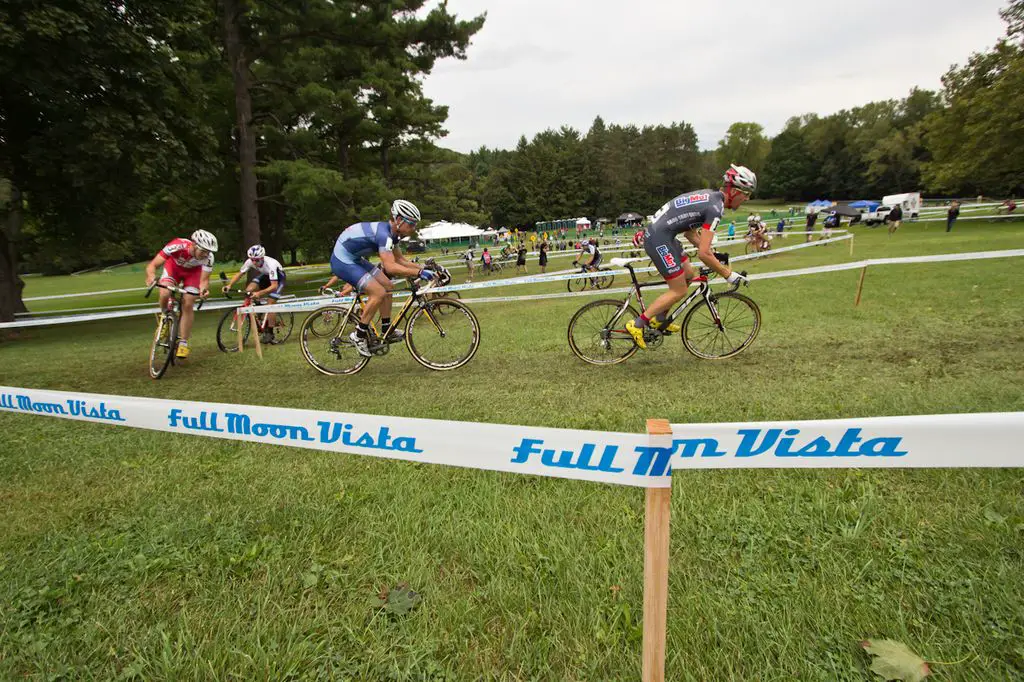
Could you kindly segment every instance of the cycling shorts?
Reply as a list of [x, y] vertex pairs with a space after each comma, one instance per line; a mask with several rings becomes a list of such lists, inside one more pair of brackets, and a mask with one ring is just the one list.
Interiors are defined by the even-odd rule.
[[182, 287], [187, 293], [194, 295], [199, 295], [200, 289], [202, 267], [188, 268], [183, 268], [171, 259], [165, 261], [163, 270], [160, 279], [160, 283], [178, 285]]
[[685, 269], [684, 265], [689, 258], [683, 250], [682, 244], [676, 239], [674, 234], [666, 230], [657, 230], [653, 232], [647, 230], [645, 234], [644, 245], [645, 252], [651, 259], [658, 271], [665, 280], [670, 280], [685, 274]]
[[589, 267], [596, 268], [600, 266], [603, 260], [603, 254], [596, 254], [589, 263]]
[[363, 293], [366, 285], [372, 279], [381, 271], [379, 267], [373, 265], [366, 259], [362, 257], [356, 258], [354, 263], [346, 263], [331, 255], [331, 270], [333, 274], [354, 287], [359, 293]]
[[[282, 271], [278, 273], [278, 277], [275, 288], [269, 293], [269, 297], [273, 299], [277, 299], [282, 295], [286, 282], [286, 274]], [[257, 287], [261, 290], [271, 286], [272, 281], [269, 275], [264, 273], [259, 276], [256, 280]]]

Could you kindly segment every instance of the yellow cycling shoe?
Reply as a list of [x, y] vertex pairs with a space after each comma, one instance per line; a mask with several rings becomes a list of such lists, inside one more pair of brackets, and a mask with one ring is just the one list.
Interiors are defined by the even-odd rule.
[[176, 357], [179, 359], [185, 359], [189, 357], [190, 349], [187, 343], [183, 341], [179, 343], [176, 352]]
[[653, 328], [660, 331], [671, 333], [678, 333], [681, 329], [681, 325], [673, 323], [669, 323], [666, 327], [662, 328], [660, 323], [657, 319], [652, 319], [649, 324]]
[[642, 349], [646, 350], [647, 346], [644, 337], [643, 329], [639, 328], [635, 325], [635, 321], [631, 320], [626, 323], [625, 329], [632, 337], [635, 343]]

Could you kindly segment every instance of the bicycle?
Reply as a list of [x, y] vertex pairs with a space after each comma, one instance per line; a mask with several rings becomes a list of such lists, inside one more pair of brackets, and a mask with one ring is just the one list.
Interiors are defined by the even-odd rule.
[[[249, 314], [239, 314], [238, 308], [226, 310], [219, 323], [216, 334], [217, 345], [221, 351], [229, 353], [239, 351], [238, 334], [239, 326], [242, 330], [242, 346], [247, 342], [251, 332], [252, 322]], [[257, 332], [262, 335], [269, 333], [273, 336], [271, 343], [276, 345], [285, 343], [292, 333], [294, 322], [294, 313], [276, 313], [273, 325], [268, 324], [269, 313], [255, 313]], [[240, 307], [259, 306], [267, 304], [263, 299], [254, 299], [250, 291], [237, 289], [225, 292], [225, 297], [231, 299], [231, 293], [240, 293], [244, 295], [244, 299]], [[293, 296], [284, 296], [278, 300], [293, 298]]]
[[[703, 278], [696, 290], [680, 303], [662, 326], [666, 327], [685, 312], [680, 334], [684, 347], [694, 356], [704, 359], [723, 359], [737, 355], [752, 343], [760, 330], [761, 314], [757, 304], [745, 295], [737, 293], [738, 283], [725, 292], [713, 294], [706, 278], [711, 270], [701, 266], [700, 273]], [[612, 265], [629, 269], [633, 287], [623, 300], [600, 300], [589, 303], [578, 310], [570, 320], [568, 328], [568, 344], [575, 355], [589, 364], [608, 365], [621, 363], [634, 355], [639, 347], [624, 326], [639, 315], [630, 302], [635, 297], [642, 311], [646, 309], [642, 297], [641, 288], [657, 286], [659, 282], [638, 282], [632, 263], [635, 259], [613, 258]], [[657, 349], [671, 332], [646, 327], [643, 337], [649, 350]], [[704, 303], [691, 306], [696, 301]]]
[[744, 253], [747, 255], [771, 250], [771, 240], [766, 238], [766, 236], [753, 235], [745, 237], [745, 242]]
[[[375, 324], [370, 327], [370, 351], [373, 358], [388, 354], [391, 344], [397, 342], [393, 331], [404, 324], [404, 339], [408, 351], [417, 362], [430, 369], [441, 371], [453, 370], [466, 364], [473, 358], [480, 345], [480, 328], [477, 318], [470, 308], [460, 301], [448, 297], [428, 298], [434, 282], [421, 286], [414, 280], [410, 280], [410, 296], [382, 337]], [[350, 337], [362, 312], [362, 296], [356, 297], [347, 305], [331, 305], [318, 309], [308, 316], [300, 328], [300, 344], [304, 358], [315, 370], [328, 375], [352, 375], [363, 369], [372, 357], [361, 356]], [[450, 276], [441, 279], [438, 283], [442, 287], [450, 280]]]
[[607, 268], [598, 267], [598, 270], [589, 270], [587, 265], [582, 265], [580, 271], [583, 276], [576, 278], [566, 280], [568, 291], [573, 292], [583, 291], [589, 286], [591, 289], [600, 290], [609, 288], [614, 280], [614, 275], [608, 274], [592, 274], [595, 273], [607, 272]]
[[[188, 292], [175, 285], [168, 286], [155, 282], [147, 288], [145, 299], [150, 296], [154, 288], [161, 288], [169, 290], [172, 294], [168, 303], [168, 309], [158, 314], [157, 326], [151, 347], [149, 362], [149, 374], [155, 380], [161, 378], [171, 364], [175, 364], [175, 357], [178, 341], [178, 331], [180, 324], [180, 313], [183, 295]], [[196, 312], [201, 309], [204, 299], [200, 298], [195, 305]]]

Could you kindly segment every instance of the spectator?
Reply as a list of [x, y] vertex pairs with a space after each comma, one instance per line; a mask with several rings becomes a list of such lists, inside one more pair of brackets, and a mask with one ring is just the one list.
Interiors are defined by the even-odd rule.
[[736, 229], [734, 221], [730, 221], [728, 227], [727, 236], [730, 238], [734, 238]]
[[522, 272], [528, 275], [528, 271], [526, 261], [527, 250], [521, 241], [517, 252], [516, 269], [517, 273]]
[[806, 219], [806, 241], [811, 241], [812, 235], [812, 231], [815, 225], [817, 218], [817, 212], [812, 210], [807, 214]]
[[901, 206], [897, 203], [889, 212], [886, 216], [885, 221], [889, 223], [889, 227], [888, 231], [890, 236], [901, 226], [903, 214]]
[[951, 232], [953, 225], [958, 217], [960, 212], [959, 203], [957, 200], [953, 200], [947, 212], [947, 223], [946, 232]]
[[777, 224], [777, 232], [779, 236], [782, 236], [785, 228], [785, 218], [780, 218]]
[[467, 269], [467, 282], [473, 282], [474, 264], [474, 254], [472, 248], [468, 248], [463, 255], [463, 259], [465, 260]]
[[547, 242], [542, 242], [540, 246], [539, 260], [539, 264], [541, 273], [546, 273], [546, 268], [548, 260], [548, 246]]

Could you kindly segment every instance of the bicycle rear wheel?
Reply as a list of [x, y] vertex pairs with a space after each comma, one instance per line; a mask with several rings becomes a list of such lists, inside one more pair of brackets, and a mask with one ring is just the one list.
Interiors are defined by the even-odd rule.
[[240, 324], [242, 328], [243, 345], [248, 340], [251, 329], [249, 315], [238, 315], [236, 308], [225, 312], [218, 325], [216, 336], [217, 344], [220, 350], [224, 352], [238, 352], [238, 328]]
[[625, 324], [639, 315], [631, 305], [623, 306], [623, 302], [614, 300], [600, 300], [589, 303], [578, 310], [571, 319], [568, 328], [568, 341], [570, 348], [576, 356], [588, 363], [598, 365], [609, 365], [621, 363], [636, 353], [638, 348], [631, 335], [625, 329]]
[[473, 358], [480, 345], [480, 331], [479, 322], [470, 308], [461, 302], [453, 299], [442, 298], [425, 303], [412, 314], [406, 327], [406, 345], [413, 358], [425, 367], [441, 371], [451, 370], [463, 366]]
[[160, 379], [173, 361], [177, 339], [178, 320], [176, 316], [170, 313], [164, 313], [159, 319], [151, 348], [149, 363], [150, 376], [154, 379]]
[[275, 317], [275, 321], [273, 326], [274, 344], [281, 344], [285, 343], [292, 333], [294, 325], [294, 313], [277, 313]]
[[356, 318], [350, 315], [347, 307], [329, 306], [316, 310], [307, 317], [300, 328], [300, 344], [303, 356], [312, 367], [323, 374], [332, 375], [344, 375], [353, 374], [364, 368], [370, 358], [360, 355], [349, 337], [350, 333], [355, 330]]
[[683, 320], [681, 338], [686, 349], [694, 356], [705, 359], [724, 359], [737, 355], [751, 344], [759, 332], [761, 324], [761, 313], [756, 303], [746, 296], [735, 292], [727, 292], [711, 296], [711, 300], [717, 312], [721, 325], [717, 323], [709, 306], [703, 302], [696, 305], [689, 310]]
[[[602, 290], [610, 288], [614, 280], [614, 275], [610, 274], [601, 274], [596, 280], [597, 288]], [[606, 272], [603, 269], [602, 273]]]

